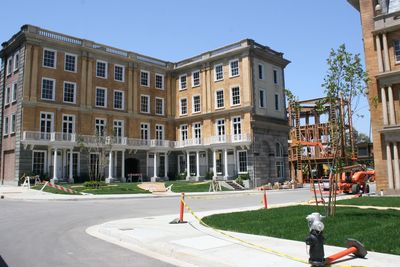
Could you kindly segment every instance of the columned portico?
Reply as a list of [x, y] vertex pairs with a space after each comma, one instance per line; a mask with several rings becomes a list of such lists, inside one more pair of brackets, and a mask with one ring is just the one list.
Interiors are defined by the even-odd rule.
[[393, 97], [393, 93], [392, 86], [388, 86], [388, 90], [389, 108], [389, 119], [390, 125], [394, 125], [396, 124], [395, 121], [394, 104]]
[[57, 148], [54, 148], [53, 161], [53, 178], [51, 182], [54, 184], [55, 183], [58, 181], [57, 172]]
[[217, 175], [217, 171], [216, 164], [217, 164], [216, 159], [217, 151], [215, 150], [213, 150], [213, 179], [216, 179]]
[[382, 107], [382, 109], [383, 121], [384, 125], [388, 125], [388, 111], [387, 106], [386, 91], [384, 87], [382, 87], [381, 90]]
[[394, 189], [393, 176], [392, 160], [391, 145], [388, 141], [386, 144], [386, 153], [387, 165], [387, 169], [388, 185], [389, 189]]
[[151, 181], [154, 182], [156, 182], [157, 178], [158, 178], [157, 173], [158, 168], [157, 167], [157, 154], [158, 153], [154, 152], [153, 165], [153, 176], [151, 177]]
[[106, 183], [111, 183], [113, 179], [112, 174], [112, 168], [113, 158], [112, 154], [113, 154], [111, 150], [109, 153], [109, 159], [108, 164], [109, 162], [108, 169], [108, 178], [106, 179]]
[[229, 175], [228, 172], [228, 155], [226, 147], [224, 150], [224, 178], [227, 179]]
[[199, 155], [199, 151], [196, 151], [196, 180], [199, 180], [200, 176], [200, 164]]
[[382, 52], [380, 38], [378, 33], [375, 37], [376, 44], [376, 48], [378, 61], [378, 70], [379, 72], [383, 72], [383, 67]]
[[385, 70], [386, 72], [390, 71], [390, 69], [389, 55], [388, 48], [387, 37], [386, 33], [383, 33], [382, 36], [383, 42], [384, 58], [384, 64]]
[[69, 157], [69, 175], [68, 182], [70, 183], [74, 183], [73, 172], [73, 150], [71, 147]]

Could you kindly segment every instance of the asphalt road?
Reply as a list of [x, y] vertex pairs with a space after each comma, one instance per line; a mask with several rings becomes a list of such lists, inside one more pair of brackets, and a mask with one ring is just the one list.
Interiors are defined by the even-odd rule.
[[[7, 266], [13, 267], [38, 266], [44, 267], [65, 266], [93, 266], [97, 267], [110, 266], [172, 266], [167, 264], [95, 238], [85, 233], [87, 227], [113, 220], [128, 218], [164, 215], [178, 213], [179, 198], [148, 198], [146, 199], [131, 199], [84, 201], [16, 201], [4, 199], [0, 200], [0, 267]], [[187, 199], [188, 204], [196, 211], [201, 211], [242, 207], [261, 205], [262, 194], [229, 195], [224, 197], [214, 196], [199, 198]], [[303, 190], [290, 191], [268, 192], [268, 203], [274, 204], [309, 200], [311, 196], [309, 190]]]

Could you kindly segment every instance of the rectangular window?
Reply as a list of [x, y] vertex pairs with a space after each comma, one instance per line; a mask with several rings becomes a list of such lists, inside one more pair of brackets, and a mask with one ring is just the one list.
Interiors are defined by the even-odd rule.
[[97, 87], [96, 90], [96, 107], [106, 107], [107, 105], [107, 90], [108, 89], [104, 88]]
[[155, 100], [156, 114], [159, 115], [164, 115], [164, 99], [162, 98], [156, 97]]
[[105, 136], [106, 134], [106, 121], [105, 119], [97, 118], [95, 120], [95, 134], [98, 136]]
[[192, 87], [195, 87], [200, 86], [200, 71], [196, 70], [198, 71], [193, 71], [192, 74]]
[[149, 124], [147, 123], [141, 123], [141, 139], [144, 140], [149, 140], [150, 138], [149, 128]]
[[214, 80], [217, 81], [223, 80], [223, 65], [221, 64], [214, 66], [214, 78], [215, 76]]
[[9, 117], [4, 117], [4, 124], [3, 135], [6, 136], [8, 135], [9, 131]]
[[[113, 123], [113, 135], [118, 138], [121, 139], [123, 136], [124, 138], [124, 121], [122, 120], [114, 120]], [[119, 142], [117, 143], [121, 143], [120, 139]]]
[[266, 106], [266, 96], [265, 91], [264, 89], [260, 89], [259, 92], [259, 107], [261, 108], [265, 108]]
[[155, 128], [156, 134], [156, 140], [164, 140], [164, 125], [156, 124]]
[[237, 85], [236, 87], [232, 87], [231, 90], [231, 104], [232, 106], [239, 105], [240, 105], [240, 89]]
[[247, 168], [247, 151], [238, 151], [239, 171], [238, 169], [239, 173], [247, 173], [248, 169]]
[[19, 52], [18, 52], [14, 54], [13, 71], [17, 71], [19, 68]]
[[124, 91], [114, 90], [114, 109], [124, 110]]
[[141, 70], [140, 73], [140, 85], [142, 86], [149, 87], [150, 85], [149, 76], [149, 72], [147, 71]]
[[239, 76], [239, 60], [235, 59], [237, 60], [233, 60], [229, 62], [230, 70], [230, 77], [234, 77]]
[[75, 133], [75, 117], [76, 116], [72, 115], [63, 114], [62, 125], [62, 131], [66, 138], [64, 138], [64, 140], [68, 140], [69, 134]]
[[53, 130], [53, 115], [55, 114], [48, 112], [41, 112], [40, 115], [40, 125], [41, 139], [49, 140], [50, 138], [50, 134]]
[[5, 94], [5, 105], [8, 105], [10, 102], [11, 89], [10, 87], [6, 87]]
[[15, 133], [16, 123], [16, 115], [14, 112], [11, 116], [11, 128], [10, 133], [13, 134]]
[[6, 74], [7, 76], [11, 75], [12, 71], [12, 57], [9, 57], [7, 60]]
[[394, 41], [395, 57], [396, 63], [399, 62], [400, 62], [400, 40], [396, 40]]
[[182, 90], [186, 89], [187, 87], [187, 75], [185, 74], [180, 76], [179, 77], [179, 89]]
[[42, 175], [45, 173], [46, 155], [46, 151], [33, 151], [32, 164], [32, 170], [33, 174], [38, 175]]
[[45, 49], [43, 51], [43, 67], [54, 68], [56, 68], [56, 57], [57, 53], [55, 50]]
[[195, 123], [194, 122], [192, 126], [193, 130], [193, 137], [196, 139], [201, 139], [201, 123], [199, 122]]
[[164, 75], [160, 74], [157, 74], [156, 72], [155, 77], [155, 85], [156, 89], [160, 89], [163, 90], [164, 88]]
[[[241, 117], [234, 117], [232, 119], [233, 131], [233, 135], [237, 136], [240, 135], [241, 135], [242, 131], [241, 130], [242, 126], [241, 128]], [[241, 137], [236, 137], [239, 138]]]
[[124, 66], [115, 64], [114, 67], [114, 80], [122, 82], [124, 82], [125, 71], [125, 67]]
[[150, 96], [146, 95], [141, 95], [140, 110], [143, 113], [150, 113]]
[[[72, 157], [72, 169], [73, 177], [78, 177], [79, 175], [79, 152], [73, 152]], [[67, 152], [66, 159], [67, 168], [66, 169], [66, 176], [69, 177], [69, 173], [70, 167], [69, 169], [70, 163], [70, 152]]]
[[224, 93], [223, 89], [221, 89], [216, 91], [216, 108], [223, 108], [224, 106]]
[[277, 94], [275, 94], [275, 110], [279, 111], [277, 110], [279, 110], [279, 95]]
[[184, 141], [188, 139], [188, 125], [186, 124], [182, 125], [180, 125], [180, 131], [181, 141]]
[[261, 80], [265, 79], [264, 78], [264, 66], [262, 64], [258, 64], [258, 78]]
[[223, 119], [218, 119], [216, 122], [217, 131], [217, 135], [220, 136], [224, 136], [225, 134], [225, 120]]
[[55, 99], [55, 80], [53, 79], [46, 78], [42, 78], [42, 86], [41, 99], [54, 101]]
[[180, 115], [186, 115], [187, 113], [187, 98], [181, 98], [180, 101]]
[[92, 177], [100, 177], [103, 170], [101, 170], [100, 161], [100, 157], [99, 153], [90, 153], [90, 171], [89, 175]]
[[13, 103], [17, 101], [17, 88], [18, 84], [16, 83], [15, 82], [12, 86], [11, 97], [11, 102]]
[[77, 56], [72, 54], [65, 53], [65, 59], [64, 57], [65, 62], [64, 67], [65, 71], [74, 72], [78, 71], [77, 70]]
[[104, 61], [98, 60], [96, 62], [96, 77], [107, 79], [108, 74], [107, 71], [108, 67], [108, 63]]
[[68, 82], [64, 82], [64, 94], [63, 101], [67, 103], [75, 103], [76, 101], [76, 83]]
[[197, 113], [201, 111], [201, 104], [200, 95], [195, 95], [194, 97], [193, 95], [192, 109], [192, 113]]
[[278, 70], [273, 70], [273, 74], [274, 84], [278, 84], [277, 71]]
[[283, 168], [283, 162], [281, 161], [276, 161], [276, 172], [277, 178], [282, 178], [283, 176], [284, 171]]

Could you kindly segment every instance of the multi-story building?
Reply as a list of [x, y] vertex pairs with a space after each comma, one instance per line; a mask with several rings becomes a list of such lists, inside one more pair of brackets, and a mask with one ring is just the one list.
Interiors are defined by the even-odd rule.
[[1, 56], [1, 123], [2, 127], [1, 150], [1, 178], [3, 182], [15, 182], [24, 174], [46, 175], [57, 181], [81, 181], [98, 172], [108, 180], [124, 180], [128, 175], [141, 173], [152, 179], [183, 174], [189, 179], [200, 179], [207, 177], [230, 179], [246, 173], [255, 181], [264, 182], [288, 178], [287, 139], [289, 129], [287, 123], [284, 92], [284, 68], [289, 63], [282, 54], [248, 39], [175, 63], [165, 61], [39, 28], [31, 25], [26, 25], [8, 41], [2, 44]]
[[366, 65], [369, 77], [369, 81], [368, 85], [374, 147], [374, 159], [377, 178], [377, 184], [378, 188], [390, 191], [400, 191], [400, 177], [399, 154], [400, 130], [400, 106], [399, 99], [400, 77], [400, 20], [398, 20], [400, 13], [400, 0], [347, 0], [360, 12], [363, 31], [363, 35]]

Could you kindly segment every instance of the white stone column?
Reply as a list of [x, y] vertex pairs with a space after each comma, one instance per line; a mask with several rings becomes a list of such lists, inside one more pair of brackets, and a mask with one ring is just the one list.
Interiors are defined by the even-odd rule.
[[387, 171], [388, 183], [389, 189], [394, 189], [393, 176], [392, 160], [391, 153], [391, 145], [388, 141], [386, 144], [386, 149], [387, 167]]
[[384, 87], [382, 87], [381, 90], [382, 107], [383, 121], [384, 125], [388, 125], [388, 112], [387, 105], [386, 94], [385, 90], [386, 91]]
[[224, 178], [227, 179], [229, 175], [228, 172], [228, 155], [226, 147], [224, 150]]
[[200, 176], [200, 166], [199, 155], [199, 151], [196, 151], [196, 173], [197, 181]]
[[381, 43], [380, 40], [379, 35], [378, 33], [375, 37], [377, 53], [378, 63], [378, 70], [379, 72], [383, 72], [383, 68], [382, 55]]
[[396, 190], [400, 190], [400, 174], [399, 161], [398, 150], [398, 146], [397, 142], [394, 142], [393, 144], [394, 162], [394, 187]]
[[390, 125], [395, 125], [395, 119], [394, 106], [393, 95], [393, 91], [391, 86], [388, 86], [388, 91], [389, 109], [389, 117]]
[[154, 152], [153, 165], [153, 177], [151, 179], [152, 182], [156, 182], [157, 176], [157, 154], [158, 153]]
[[53, 183], [56, 183], [58, 181], [57, 172], [57, 148], [54, 148], [53, 164]]
[[234, 169], [236, 172], [236, 174], [239, 174], [239, 171], [237, 161], [237, 151], [235, 147], [234, 150], [234, 167], [235, 165]]
[[73, 150], [71, 147], [70, 151], [69, 160], [69, 183], [74, 183], [73, 172]]
[[122, 182], [126, 182], [125, 171], [125, 150], [123, 150], [122, 152], [121, 159], [122, 157], [121, 162], [121, 178]]
[[168, 154], [166, 151], [164, 154], [164, 175], [167, 179], [168, 175], [169, 168], [168, 161]]
[[186, 180], [190, 180], [189, 179], [191, 175], [190, 174], [190, 153], [191, 152], [187, 151], [186, 158], [186, 165], [187, 173]]
[[383, 44], [384, 56], [384, 60], [385, 72], [391, 71], [390, 70], [390, 65], [389, 58], [388, 47], [386, 33], [384, 33], [382, 34], [383, 40]]
[[109, 154], [109, 159], [108, 174], [108, 178], [106, 179], [106, 183], [111, 183], [113, 179], [112, 174], [112, 164], [113, 160], [112, 151], [110, 151]]
[[113, 177], [117, 177], [117, 163], [118, 155], [118, 151], [115, 151], [114, 154], [114, 160], [113, 173]]
[[213, 150], [213, 178], [216, 178], [217, 177], [216, 160], [217, 151], [215, 150]]

